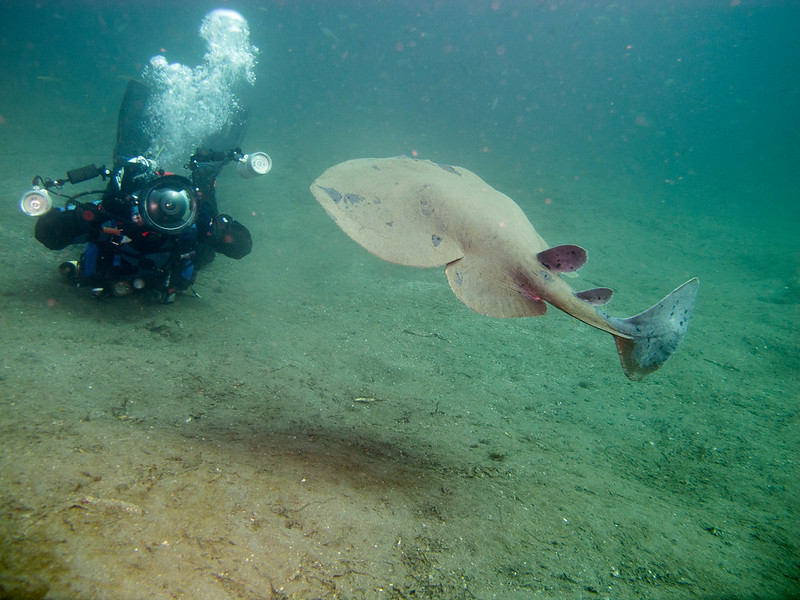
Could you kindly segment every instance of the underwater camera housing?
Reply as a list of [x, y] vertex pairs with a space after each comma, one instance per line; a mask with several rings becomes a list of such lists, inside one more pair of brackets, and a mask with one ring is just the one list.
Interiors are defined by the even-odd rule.
[[[121, 198], [126, 198], [130, 203], [130, 221], [137, 225], [143, 225], [152, 230], [169, 235], [178, 234], [193, 225], [197, 217], [198, 207], [197, 190], [212, 185], [216, 177], [225, 165], [231, 162], [237, 163], [237, 174], [246, 179], [265, 175], [272, 170], [272, 159], [267, 153], [260, 151], [244, 154], [240, 148], [224, 151], [198, 149], [190, 158], [187, 166], [191, 171], [191, 179], [159, 170], [154, 161], [141, 156], [129, 159], [115, 172], [91, 164], [68, 172], [65, 179], [45, 179], [38, 175], [33, 178], [31, 189], [22, 194], [19, 203], [20, 209], [30, 216], [39, 217], [54, 207], [52, 193], [66, 198], [66, 208], [76, 203], [76, 199], [83, 196], [107, 194], [108, 190], [93, 190], [69, 196], [52, 190], [62, 188], [66, 183], [77, 184], [97, 177], [113, 180]], [[120, 217], [119, 211], [114, 209], [115, 216]]]
[[175, 235], [182, 232], [193, 225], [197, 217], [198, 203], [192, 182], [186, 178], [175, 175], [164, 175], [153, 180], [142, 190], [137, 199], [137, 209], [146, 227], [167, 235]]

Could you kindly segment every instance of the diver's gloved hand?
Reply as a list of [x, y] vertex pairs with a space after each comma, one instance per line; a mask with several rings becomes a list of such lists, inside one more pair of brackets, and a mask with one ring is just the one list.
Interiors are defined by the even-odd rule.
[[239, 259], [249, 254], [252, 248], [252, 239], [249, 231], [241, 223], [237, 222], [231, 217], [225, 214], [219, 214], [214, 219], [211, 234], [211, 245], [217, 251], [231, 258]]
[[35, 238], [51, 250], [60, 250], [72, 244], [76, 244], [96, 239], [102, 230], [102, 224], [105, 218], [99, 206], [91, 203], [84, 203], [71, 210], [52, 209], [38, 218], [35, 227]]

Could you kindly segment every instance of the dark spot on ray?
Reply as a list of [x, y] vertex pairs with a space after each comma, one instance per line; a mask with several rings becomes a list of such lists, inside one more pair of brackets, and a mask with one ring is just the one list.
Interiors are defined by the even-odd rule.
[[445, 164], [436, 163], [439, 167], [451, 173], [461, 176], [461, 174], [455, 170], [452, 166]]
[[334, 202], [334, 203], [338, 203], [342, 197], [341, 193], [337, 190], [333, 188], [325, 187], [320, 186], [321, 189], [327, 193]]

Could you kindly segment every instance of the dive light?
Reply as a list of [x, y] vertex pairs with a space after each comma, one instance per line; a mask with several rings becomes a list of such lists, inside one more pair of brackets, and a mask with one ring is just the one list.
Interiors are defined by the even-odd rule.
[[66, 183], [77, 184], [99, 176], [104, 180], [112, 173], [103, 166], [99, 168], [93, 164], [69, 171], [65, 179], [45, 179], [37, 175], [33, 180], [31, 189], [23, 194], [20, 199], [20, 209], [30, 216], [37, 217], [49, 211], [53, 205], [48, 189], [53, 187], [60, 188]]
[[272, 169], [272, 161], [269, 155], [261, 151], [243, 155], [239, 160], [237, 167], [238, 174], [243, 178], [250, 178], [267, 174]]
[[49, 211], [52, 206], [52, 201], [49, 194], [46, 189], [34, 185], [31, 190], [24, 193], [20, 199], [20, 209], [30, 216], [37, 217]]

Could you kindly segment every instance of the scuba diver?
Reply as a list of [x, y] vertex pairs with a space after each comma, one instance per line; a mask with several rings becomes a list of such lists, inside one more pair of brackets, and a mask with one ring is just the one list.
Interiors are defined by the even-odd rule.
[[[37, 176], [33, 181], [33, 189], [23, 195], [19, 203], [23, 211], [38, 218], [35, 227], [35, 238], [49, 249], [60, 250], [72, 245], [86, 244], [79, 260], [61, 263], [59, 270], [75, 287], [88, 287], [94, 297], [122, 296], [145, 290], [156, 301], [172, 303], [179, 291], [191, 288], [199, 269], [211, 263], [217, 252], [235, 260], [246, 256], [252, 249], [251, 235], [245, 226], [218, 210], [214, 182], [224, 166], [237, 161], [240, 174], [245, 177], [265, 174], [271, 169], [271, 159], [263, 151], [244, 155], [239, 147], [247, 125], [247, 111], [237, 107], [227, 125], [205, 139], [188, 161], [191, 178], [165, 172], [146, 153], [153, 143], [144, 125], [150, 89], [142, 81], [132, 80], [128, 85], [119, 114], [117, 142], [113, 156], [113, 169], [91, 165], [68, 172], [66, 179], [50, 180]], [[108, 181], [107, 188], [68, 196], [58, 192], [66, 183], [75, 184], [98, 176]], [[52, 207], [50, 193], [67, 198], [64, 208]], [[82, 200], [89, 195], [101, 196], [91, 201]]]

